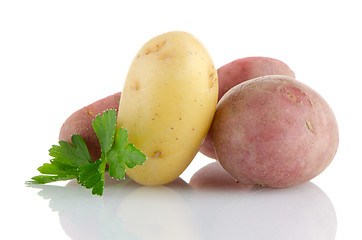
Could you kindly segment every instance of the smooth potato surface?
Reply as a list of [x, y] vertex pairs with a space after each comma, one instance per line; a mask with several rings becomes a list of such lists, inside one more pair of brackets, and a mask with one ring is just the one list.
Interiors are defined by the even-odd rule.
[[88, 148], [91, 157], [93, 161], [94, 161], [100, 158], [101, 154], [100, 144], [92, 126], [92, 122], [96, 115], [100, 114], [105, 111], [110, 109], [114, 109], [118, 110], [121, 92], [119, 92], [99, 100], [75, 112], [70, 116], [66, 120], [61, 127], [59, 135], [59, 139], [71, 143], [71, 136], [77, 134], [81, 136], [84, 140]]
[[287, 76], [295, 78], [295, 73], [291, 70], [289, 66], [283, 62], [277, 59], [266, 57], [247, 57], [245, 58], [241, 58], [231, 62], [221, 67], [217, 70], [219, 79], [219, 94], [218, 99], [220, 100], [223, 95], [229, 90], [233, 87], [245, 81], [259, 77], [263, 76], [272, 75], [280, 75]]
[[337, 151], [339, 138], [337, 122], [331, 109], [325, 100], [317, 93], [309, 87], [290, 77], [282, 76], [265, 76], [248, 81], [236, 86], [226, 93], [218, 104], [211, 130], [212, 138], [219, 162], [232, 176], [240, 182], [248, 184], [257, 184], [268, 187], [281, 188], [293, 186], [309, 180], [321, 173], [332, 161]]
[[129, 135], [129, 140], [147, 156], [145, 163], [132, 169], [126, 169], [127, 175], [137, 182], [144, 185], [161, 185], [172, 181], [178, 177], [189, 164], [196, 154], [211, 125], [217, 102], [218, 87], [217, 74], [210, 56], [201, 43], [189, 33], [175, 31], [163, 34], [150, 40], [140, 50], [131, 64], [124, 86], [118, 112], [117, 126], [127, 128]]
[[[273, 58], [265, 57], [246, 57], [231, 62], [221, 67], [217, 70], [218, 74], [219, 84], [219, 90], [218, 99], [220, 100], [223, 95], [230, 89], [235, 86], [241, 83], [254, 78], [269, 75], [282, 75], [289, 76], [294, 78], [295, 76], [294, 72], [290, 69], [288, 65], [281, 61]], [[210, 133], [209, 132], [202, 145], [199, 151], [208, 157], [216, 159], [216, 156]]]

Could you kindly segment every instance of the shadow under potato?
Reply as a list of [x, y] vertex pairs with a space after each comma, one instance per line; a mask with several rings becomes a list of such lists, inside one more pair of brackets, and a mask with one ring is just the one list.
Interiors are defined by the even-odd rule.
[[207, 165], [196, 172], [191, 178], [189, 183], [192, 188], [196, 190], [241, 190], [248, 191], [256, 186], [240, 183], [239, 183], [223, 169], [219, 162], [214, 162]]

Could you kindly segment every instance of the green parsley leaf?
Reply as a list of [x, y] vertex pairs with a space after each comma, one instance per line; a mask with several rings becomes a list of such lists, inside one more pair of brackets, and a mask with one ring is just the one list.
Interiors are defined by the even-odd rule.
[[[123, 179], [125, 175], [126, 166], [131, 169], [137, 165], [142, 165], [147, 158], [141, 151], [135, 148], [133, 144], [128, 143], [128, 134], [127, 130], [122, 128], [116, 130], [116, 118], [117, 114], [116, 110], [107, 110], [101, 114], [97, 115], [92, 123], [93, 128], [99, 140], [101, 148], [101, 158], [94, 162], [92, 161], [87, 147], [83, 139], [78, 135], [73, 135], [71, 139], [71, 144], [64, 141], [59, 141], [59, 145], [53, 145], [48, 154], [54, 158], [50, 160], [50, 163], [45, 163], [37, 170], [44, 175], [39, 175], [32, 178], [33, 181], [25, 182], [29, 184], [43, 184], [51, 182], [64, 180], [77, 179], [78, 183], [84, 186], [88, 189], [92, 189], [92, 194], [103, 195], [104, 179], [105, 171], [109, 170], [110, 176], [119, 179]], [[110, 166], [106, 169], [106, 164]]]
[[50, 160], [51, 164], [47, 163], [43, 164], [43, 166], [39, 167], [38, 170], [40, 173], [45, 174], [50, 174], [62, 176], [71, 175], [75, 175], [76, 177], [78, 172], [76, 167], [64, 164], [61, 163], [53, 160]]
[[133, 168], [137, 165], [142, 165], [146, 159], [146, 156], [139, 150], [135, 148], [133, 144], [129, 143], [127, 145], [128, 137], [128, 131], [123, 128], [119, 128], [117, 133], [114, 146], [107, 155], [107, 159], [109, 164], [109, 172], [110, 176], [119, 179], [123, 179], [125, 176], [125, 165], [129, 168]]
[[96, 116], [92, 123], [93, 128], [98, 138], [100, 144], [101, 150], [101, 158], [92, 164], [85, 165], [80, 167], [80, 172], [78, 180], [80, 184], [86, 187], [87, 189], [92, 188], [92, 194], [103, 195], [104, 177], [107, 160], [107, 154], [112, 148], [114, 144], [114, 140], [116, 131], [116, 110], [109, 110], [100, 115]]
[[83, 139], [78, 135], [73, 135], [71, 138], [72, 145], [64, 141], [59, 141], [59, 146], [54, 144], [50, 150], [49, 148], [49, 155], [54, 157], [50, 162], [50, 164], [46, 163], [42, 166], [38, 168], [39, 172], [47, 175], [42, 175], [36, 176], [31, 179], [35, 181], [28, 181], [27, 184], [43, 184], [56, 181], [69, 180], [77, 178], [79, 174], [78, 167], [82, 165], [87, 164], [92, 161], [86, 145]]
[[92, 188], [92, 194], [96, 194], [101, 196], [103, 194], [104, 182], [105, 166], [105, 162], [100, 159], [95, 162], [90, 164], [83, 165], [79, 167], [79, 176], [78, 181], [81, 185], [86, 187], [88, 189]]
[[76, 166], [80, 166], [87, 163], [91, 163], [92, 161], [86, 144], [82, 138], [78, 135], [72, 135], [71, 140], [72, 144], [69, 143], [65, 141], [59, 141], [59, 146], [55, 145], [54, 144], [50, 150], [49, 148], [49, 155], [53, 157], [55, 161], [63, 163], [67, 165]]
[[97, 115], [92, 123], [93, 128], [99, 140], [101, 146], [101, 150], [102, 154], [106, 154], [112, 147], [114, 142], [114, 138], [116, 131], [116, 118], [117, 112], [114, 110], [108, 110], [101, 115]]
[[25, 183], [30, 184], [44, 184], [57, 181], [70, 180], [76, 178], [73, 176], [63, 177], [51, 175], [39, 175], [32, 178], [35, 181], [28, 181]]

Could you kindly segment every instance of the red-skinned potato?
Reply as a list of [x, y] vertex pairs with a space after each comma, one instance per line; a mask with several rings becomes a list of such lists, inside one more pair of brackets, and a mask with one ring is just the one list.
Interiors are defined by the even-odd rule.
[[91, 157], [93, 161], [99, 159], [101, 154], [100, 145], [97, 137], [93, 129], [92, 124], [93, 119], [94, 120], [95, 116], [109, 109], [116, 109], [118, 112], [118, 108], [120, 100], [121, 92], [119, 92], [99, 100], [75, 112], [70, 116], [66, 120], [63, 124], [60, 130], [59, 136], [59, 140], [62, 140], [71, 143], [71, 136], [77, 134], [81, 136], [84, 140], [88, 148]]
[[[242, 58], [229, 63], [223, 66], [218, 69], [219, 89], [219, 93], [218, 97], [219, 101], [223, 95], [230, 89], [235, 86], [243, 82], [257, 77], [269, 75], [282, 75], [289, 76], [294, 78], [295, 76], [294, 72], [290, 69], [288, 65], [279, 60], [273, 58], [265, 57], [245, 57], [247, 58]], [[204, 141], [199, 151], [208, 157], [216, 159], [216, 156], [210, 134], [209, 132]]]
[[273, 58], [265, 57], [246, 57], [231, 62], [221, 67], [217, 70], [219, 79], [219, 100], [228, 90], [242, 82], [262, 76], [271, 75], [280, 75], [289, 76], [295, 78], [294, 72], [290, 69], [288, 65], [281, 61]]
[[273, 75], [261, 77], [239, 84], [227, 92], [218, 103], [217, 108], [211, 129], [211, 134], [218, 160], [227, 172], [240, 182], [247, 184], [256, 184], [273, 188], [281, 188], [290, 187], [308, 181], [321, 173], [332, 161], [337, 151], [339, 139], [338, 128], [335, 117], [330, 107], [322, 97], [308, 86], [290, 77]]

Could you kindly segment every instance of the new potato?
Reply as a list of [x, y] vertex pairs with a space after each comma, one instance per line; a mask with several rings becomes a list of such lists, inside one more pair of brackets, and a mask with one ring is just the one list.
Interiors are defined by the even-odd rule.
[[220, 100], [223, 95], [229, 90], [233, 87], [245, 81], [259, 77], [263, 76], [272, 75], [280, 75], [289, 76], [295, 78], [295, 75], [288, 65], [281, 61], [280, 60], [268, 57], [245, 57], [233, 61], [224, 65], [217, 70], [218, 74], [219, 82], [219, 92], [218, 99]]
[[194, 37], [188, 33], [176, 31], [163, 34], [150, 40], [139, 50], [130, 67], [125, 81], [118, 112], [117, 127], [123, 127], [127, 129], [129, 134], [129, 140], [147, 156], [145, 163], [141, 166], [126, 170], [126, 174], [138, 183], [145, 185], [161, 185], [172, 181], [180, 175], [193, 159], [197, 152], [210, 127], [214, 114], [218, 98], [218, 85], [217, 74], [210, 56], [202, 44]]
[[266, 187], [277, 188], [283, 188], [293, 186], [309, 180], [321, 173], [332, 161], [337, 151], [339, 139], [337, 122], [331, 109], [325, 100], [316, 92], [304, 84], [290, 77], [274, 75], [256, 78], [237, 85], [226, 93], [219, 102], [211, 129], [211, 134], [216, 153], [220, 163], [228, 173], [241, 183], [250, 184], [258, 184]]
[[[230, 89], [235, 86], [241, 83], [254, 78], [262, 76], [271, 75], [280, 75], [289, 76], [294, 78], [295, 76], [294, 72], [290, 69], [288, 65], [281, 61], [273, 58], [265, 57], [247, 57], [245, 58], [241, 58], [226, 64], [217, 70], [218, 73], [219, 87], [218, 99], [220, 100], [225, 93]], [[208, 157], [216, 159], [217, 158], [215, 152], [211, 137], [210, 132], [209, 132], [204, 141], [199, 151]]]
[[97, 137], [94, 131], [92, 126], [92, 122], [96, 115], [100, 114], [105, 111], [111, 109], [118, 109], [121, 93], [119, 92], [99, 100], [84, 107], [75, 112], [70, 116], [66, 120], [63, 124], [60, 130], [59, 135], [59, 139], [71, 143], [71, 136], [76, 134], [81, 136], [84, 140], [88, 148], [91, 157], [94, 162], [101, 157], [101, 151], [99, 142]]

